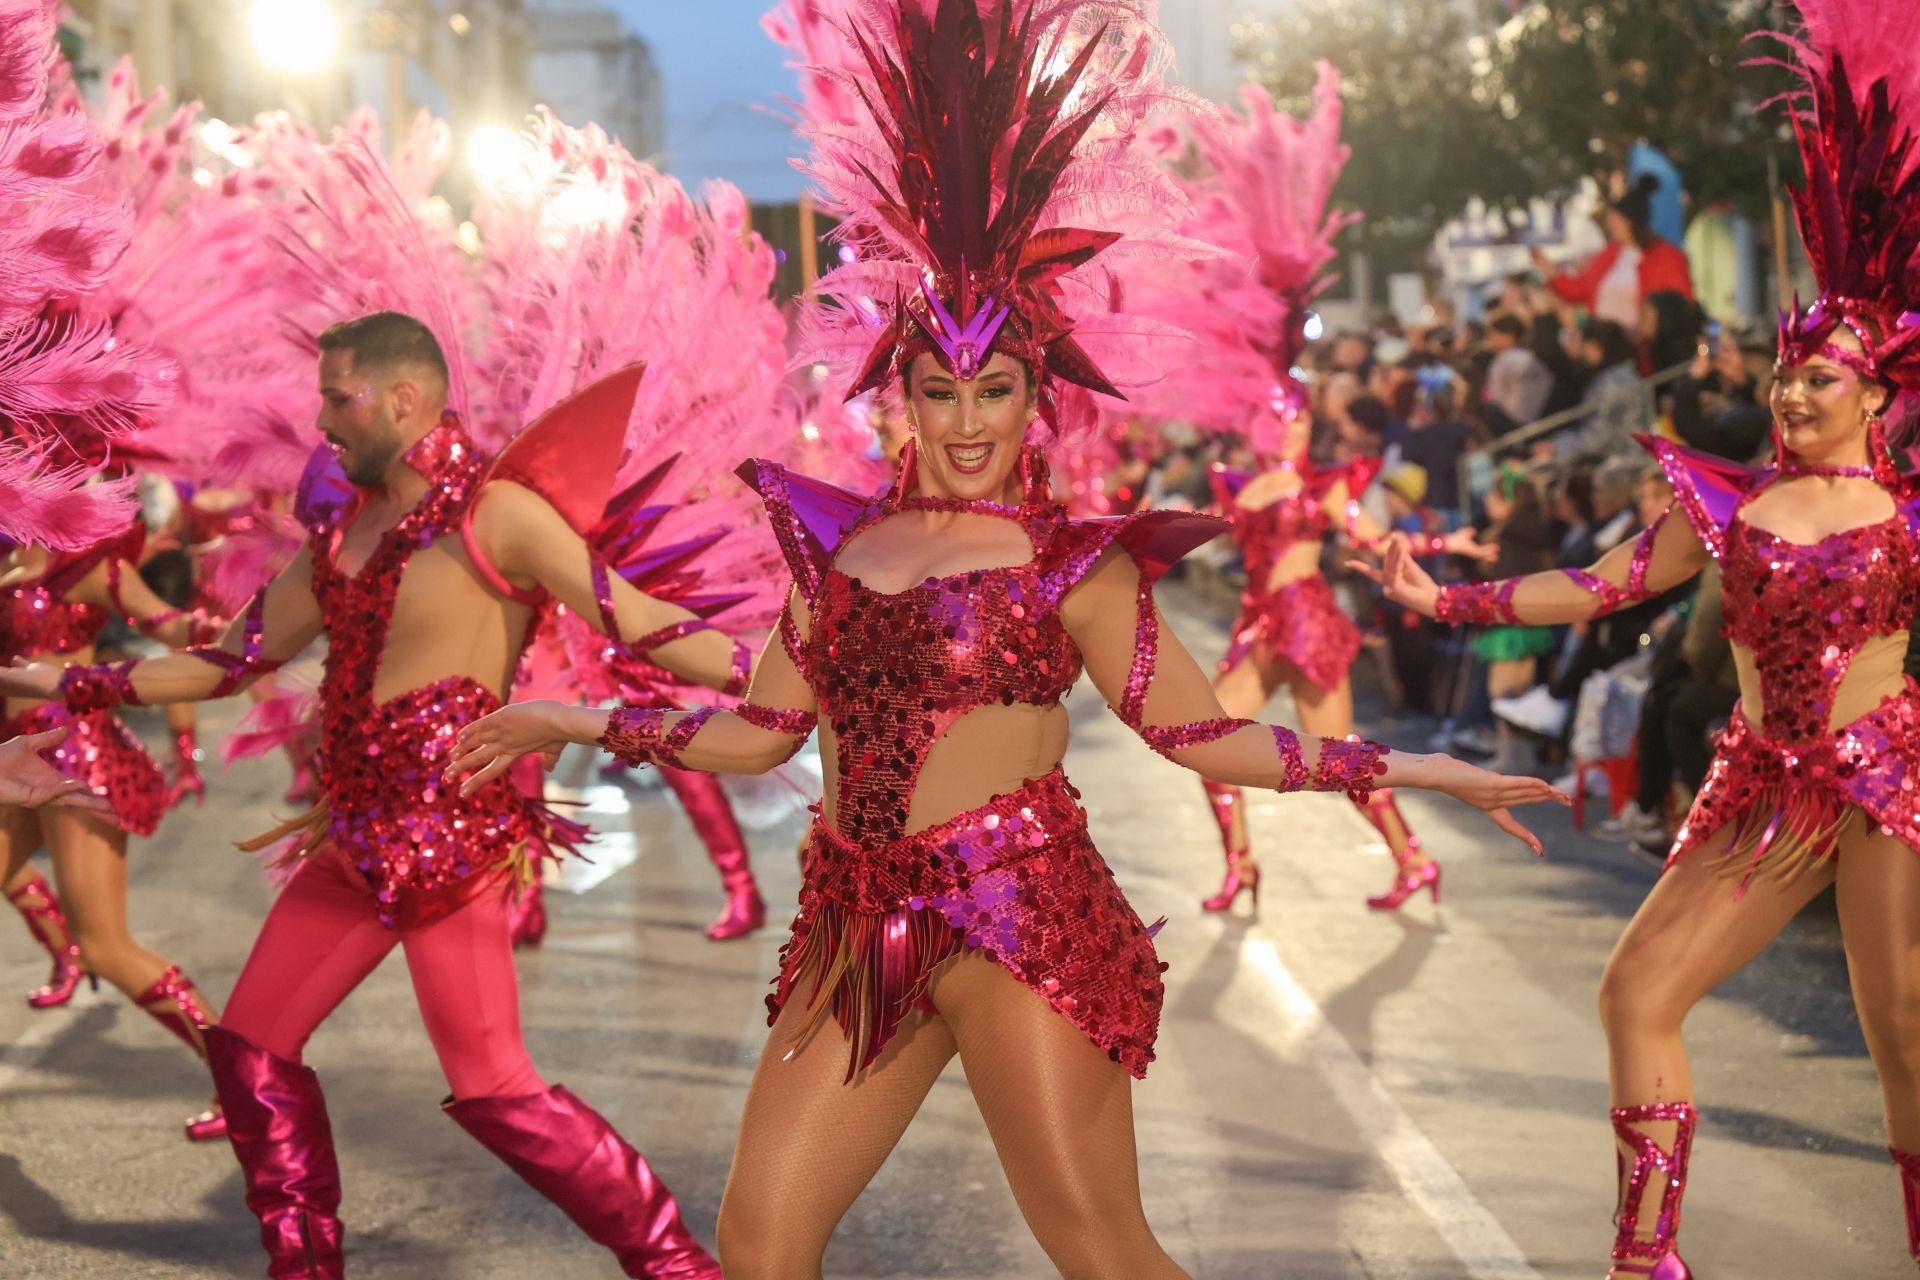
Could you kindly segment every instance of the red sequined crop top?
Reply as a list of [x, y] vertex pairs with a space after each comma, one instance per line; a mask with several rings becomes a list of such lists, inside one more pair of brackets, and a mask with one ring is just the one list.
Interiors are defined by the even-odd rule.
[[[1027, 495], [1019, 506], [900, 498], [897, 488], [877, 498], [859, 496], [765, 462], [748, 463], [741, 473], [762, 495], [812, 621], [804, 640], [789, 616], [782, 616], [782, 639], [833, 731], [839, 757], [838, 826], [869, 840], [903, 836], [915, 782], [931, 748], [952, 723], [973, 709], [994, 704], [1056, 705], [1081, 674], [1081, 654], [1059, 618], [1060, 602], [1110, 545], [1126, 546], [1151, 582], [1187, 551], [1224, 531], [1221, 521], [1184, 512], [1147, 512], [1125, 517], [1071, 521], [1049, 495], [1038, 450], [1022, 453]], [[899, 510], [960, 510], [1004, 516], [1019, 523], [1036, 549], [1032, 560], [1020, 566], [969, 571], [890, 593], [877, 592], [831, 566], [837, 550], [860, 531]]]
[[112, 612], [102, 605], [68, 602], [63, 597], [94, 569], [109, 559], [137, 559], [144, 537], [144, 529], [137, 527], [127, 533], [84, 550], [57, 556], [41, 576], [0, 590], [0, 653], [10, 659], [79, 652], [93, 647], [109, 620]]
[[[1320, 542], [1337, 530], [1350, 530], [1358, 514], [1358, 498], [1372, 482], [1380, 467], [1380, 459], [1364, 459], [1342, 466], [1321, 469], [1309, 462], [1285, 465], [1300, 476], [1299, 488], [1258, 509], [1238, 505], [1237, 498], [1255, 476], [1216, 466], [1211, 477], [1219, 510], [1231, 518], [1235, 537], [1245, 561], [1249, 587], [1260, 587], [1268, 581], [1275, 565], [1294, 546], [1302, 542]], [[1348, 496], [1341, 508], [1330, 508], [1326, 499], [1344, 482]]]

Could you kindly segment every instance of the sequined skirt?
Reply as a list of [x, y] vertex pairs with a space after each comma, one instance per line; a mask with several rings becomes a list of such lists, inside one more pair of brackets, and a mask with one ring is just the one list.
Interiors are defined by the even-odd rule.
[[931, 972], [945, 960], [969, 950], [997, 963], [1040, 996], [1137, 1078], [1153, 1059], [1164, 988], [1150, 928], [1133, 912], [1087, 832], [1077, 793], [1059, 769], [927, 830], [880, 845], [860, 845], [816, 822], [809, 840], [798, 915], [781, 954], [780, 972], [768, 1001], [772, 1021], [797, 989], [812, 1013], [795, 1034], [804, 1035], [829, 1011], [849, 1038], [849, 1078], [875, 1060], [909, 1012], [925, 1003]]
[[462, 677], [435, 682], [380, 703], [362, 716], [326, 707], [320, 774], [322, 801], [310, 811], [240, 846], [249, 851], [271, 849], [274, 862], [284, 866], [327, 849], [336, 849], [366, 885], [382, 922], [391, 928], [411, 928], [440, 919], [504, 877], [529, 878], [534, 861], [572, 851], [590, 835], [586, 827], [561, 817], [535, 795], [524, 794], [506, 774], [466, 797], [441, 777], [459, 728], [499, 707], [498, 699], [476, 682]]
[[89, 789], [107, 798], [117, 825], [140, 837], [153, 834], [166, 811], [167, 785], [162, 771], [131, 731], [108, 709], [74, 713], [57, 704], [43, 704], [16, 716], [0, 718], [0, 740], [69, 726], [68, 738], [42, 755], [65, 776], [83, 781]]
[[1243, 594], [1241, 612], [1233, 628], [1231, 644], [1219, 668], [1224, 671], [1236, 666], [1251, 652], [1286, 658], [1320, 689], [1333, 690], [1346, 676], [1362, 646], [1361, 630], [1339, 605], [1329, 584], [1318, 573], [1288, 583], [1271, 592]]
[[1716, 756], [1670, 851], [1668, 865], [1687, 855], [1725, 827], [1734, 831], [1723, 861], [1743, 889], [1757, 872], [1789, 877], [1835, 853], [1841, 836], [1852, 826], [1873, 823], [1920, 852], [1920, 690], [1912, 683], [1851, 723], [1825, 737], [1796, 744], [1774, 743], [1736, 709], [1717, 745]]

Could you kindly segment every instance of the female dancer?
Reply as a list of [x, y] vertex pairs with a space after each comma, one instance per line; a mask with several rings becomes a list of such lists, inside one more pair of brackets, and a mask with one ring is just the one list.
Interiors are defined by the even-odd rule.
[[[82, 810], [0, 808], [0, 857], [4, 858], [6, 895], [54, 962], [49, 982], [28, 995], [29, 1005], [43, 1010], [68, 1003], [83, 975], [103, 977], [204, 1058], [204, 1031], [218, 1016], [180, 969], [133, 939], [126, 922], [127, 834], [152, 835], [168, 805], [168, 786], [157, 764], [109, 709], [69, 713], [56, 704], [15, 698], [5, 701], [0, 738], [68, 727], [69, 739], [47, 753], [54, 766], [111, 800], [111, 817]], [[138, 532], [78, 553], [55, 554], [35, 547], [15, 548], [0, 565], [0, 658], [78, 664], [92, 662], [95, 642], [116, 609], [163, 640], [187, 643], [186, 620], [147, 589], [133, 568], [142, 533]], [[206, 1142], [225, 1137], [225, 1121], [213, 1110], [187, 1121], [187, 1137]], [[43, 843], [51, 852], [58, 894], [28, 861]]]
[[[1328, 198], [1350, 152], [1340, 141], [1339, 72], [1321, 63], [1312, 116], [1299, 122], [1277, 111], [1264, 88], [1244, 87], [1245, 117], [1228, 112], [1194, 122], [1191, 131], [1203, 169], [1186, 184], [1196, 210], [1186, 230], [1198, 239], [1234, 250], [1233, 260], [1201, 259], [1144, 282], [1137, 306], [1200, 336], [1202, 354], [1149, 389], [1154, 407], [1172, 418], [1203, 416], [1210, 429], [1243, 435], [1261, 460], [1259, 475], [1215, 472], [1217, 504], [1231, 519], [1248, 575], [1241, 608], [1214, 683], [1215, 694], [1230, 716], [1256, 716], [1282, 684], [1288, 688], [1303, 728], [1314, 735], [1345, 738], [1355, 727], [1349, 671], [1361, 648], [1362, 633], [1340, 606], [1320, 568], [1321, 551], [1336, 531], [1363, 550], [1379, 546], [1384, 533], [1360, 508], [1359, 499], [1378, 471], [1377, 459], [1322, 469], [1309, 461], [1307, 395], [1292, 371], [1306, 345], [1304, 326], [1310, 302], [1326, 286], [1335, 236], [1358, 217], [1327, 209]], [[1374, 909], [1396, 909], [1421, 888], [1438, 898], [1440, 872], [1400, 813], [1390, 788], [1378, 788], [1358, 807], [1387, 843], [1397, 868], [1389, 891], [1367, 900]], [[1234, 785], [1202, 779], [1227, 858], [1223, 887], [1201, 904], [1208, 911], [1227, 911], [1244, 890], [1258, 906], [1260, 870], [1251, 849], [1241, 789]], [[1431, 553], [1482, 554], [1470, 530], [1432, 538]]]
[[[817, 1276], [833, 1228], [890, 1151], [946, 1063], [958, 1052], [1028, 1223], [1066, 1276], [1181, 1277], [1155, 1240], [1140, 1205], [1128, 1082], [1151, 1061], [1163, 989], [1150, 937], [1086, 834], [1086, 817], [1059, 766], [1068, 731], [1062, 700], [1084, 665], [1123, 720], [1161, 753], [1226, 782], [1364, 794], [1375, 785], [1430, 785], [1488, 809], [1504, 830], [1532, 843], [1504, 807], [1554, 797], [1544, 783], [1500, 777], [1444, 757], [1389, 755], [1373, 744], [1316, 740], [1222, 714], [1198, 665], [1164, 629], [1151, 585], [1181, 553], [1221, 532], [1222, 521], [1179, 511], [1073, 522], [1053, 502], [1041, 440], [1062, 382], [1113, 392], [1061, 303], [1107, 296], [1059, 284], [1120, 237], [1114, 230], [1040, 229], [1059, 186], [1084, 196], [1101, 166], [1128, 164], [1125, 101], [1151, 97], [1151, 36], [1138, 5], [1003, 4], [989, 27], [969, 0], [940, 0], [931, 15], [910, 4], [864, 35], [889, 130], [871, 133], [901, 202], [824, 156], [815, 170], [861, 227], [914, 228], [916, 250], [882, 237], [862, 244], [862, 273], [821, 284], [891, 297], [895, 278], [928, 282], [890, 321], [853, 388], [899, 379], [915, 432], [896, 484], [867, 498], [761, 463], [742, 469], [764, 498], [795, 584], [744, 705], [732, 712], [595, 711], [552, 703], [519, 703], [466, 728], [448, 768], [482, 787], [521, 754], [596, 740], [627, 761], [749, 773], [774, 766], [819, 727], [828, 784], [772, 1006], [774, 1028], [750, 1092], [719, 1227], [722, 1267], [732, 1280]], [[1081, 50], [1063, 72], [1038, 74], [1059, 41]], [[1066, 100], [1092, 104], [1062, 121]]]
[[1811, 307], [1783, 313], [1773, 405], [1775, 463], [1755, 470], [1644, 437], [1673, 483], [1677, 509], [1591, 567], [1442, 590], [1397, 547], [1380, 575], [1393, 599], [1450, 623], [1567, 623], [1591, 618], [1683, 583], [1712, 558], [1720, 560], [1726, 624], [1739, 672], [1740, 700], [1660, 878], [1616, 947], [1601, 985], [1600, 1008], [1608, 1039], [1614, 1128], [1619, 1146], [1620, 1196], [1612, 1275], [1686, 1280], [1675, 1242], [1697, 1110], [1681, 1029], [1689, 1009], [1753, 957], [1824, 887], [1835, 885], [1857, 1010], [1881, 1083], [1893, 1158], [1901, 1172], [1912, 1254], [1920, 1258], [1920, 914], [1920, 804], [1909, 782], [1920, 765], [1920, 689], [1901, 675], [1909, 624], [1920, 603], [1920, 489], [1893, 466], [1884, 419], [1894, 398], [1920, 392], [1920, 281], [1906, 267], [1920, 247], [1920, 151], [1914, 144], [1920, 13], [1852, 33], [1835, 0], [1795, 0], [1807, 24], [1805, 42], [1789, 40], [1789, 63], [1806, 85], [1794, 119], [1808, 186], [1795, 194], [1796, 216], [1823, 292]]

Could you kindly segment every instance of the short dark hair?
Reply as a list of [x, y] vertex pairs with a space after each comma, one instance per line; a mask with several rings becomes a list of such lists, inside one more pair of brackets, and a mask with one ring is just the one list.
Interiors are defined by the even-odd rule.
[[1523, 341], [1527, 335], [1527, 328], [1519, 318], [1509, 313], [1501, 313], [1493, 318], [1489, 327], [1491, 331], [1506, 335], [1518, 341]]
[[1601, 368], [1608, 368], [1633, 359], [1636, 351], [1635, 344], [1623, 326], [1613, 321], [1591, 316], [1584, 324], [1581, 335], [1584, 340], [1596, 344], [1601, 350]]
[[1389, 407], [1378, 398], [1370, 395], [1360, 395], [1347, 405], [1347, 415], [1356, 423], [1371, 433], [1377, 435], [1384, 433], [1391, 426], [1392, 416]]
[[424, 367], [434, 372], [444, 390], [450, 383], [449, 367], [443, 349], [430, 329], [416, 318], [396, 311], [381, 311], [330, 326], [319, 334], [315, 344], [321, 352], [346, 351], [352, 354], [356, 371], [390, 371], [403, 367]]

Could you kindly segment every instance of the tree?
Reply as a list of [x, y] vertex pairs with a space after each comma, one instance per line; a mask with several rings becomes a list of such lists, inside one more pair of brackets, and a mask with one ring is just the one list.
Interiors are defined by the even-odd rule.
[[1304, 98], [1316, 59], [1332, 60], [1344, 74], [1345, 133], [1355, 152], [1335, 199], [1368, 214], [1352, 242], [1394, 268], [1415, 265], [1434, 234], [1474, 196], [1497, 208], [1571, 189], [1581, 177], [1616, 170], [1633, 142], [1644, 140], [1664, 151], [1681, 169], [1696, 207], [1727, 200], [1755, 212], [1765, 207], [1767, 152], [1780, 147], [1780, 119], [1756, 116], [1754, 106], [1786, 86], [1779, 74], [1740, 65], [1766, 49], [1742, 43], [1753, 32], [1785, 25], [1772, 0], [1302, 0], [1288, 15], [1242, 25], [1239, 55], [1278, 97]]

